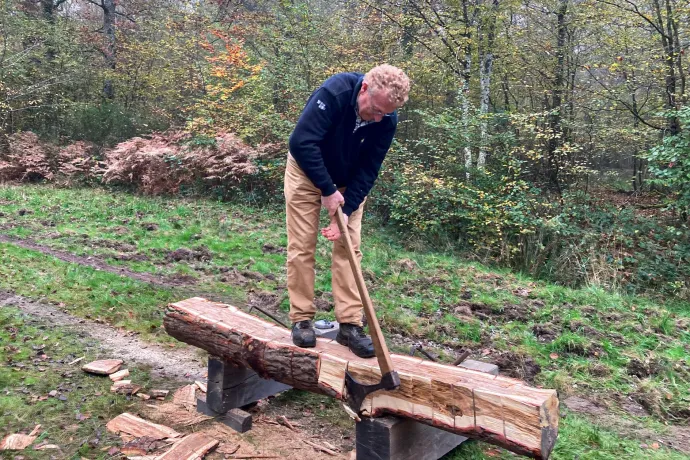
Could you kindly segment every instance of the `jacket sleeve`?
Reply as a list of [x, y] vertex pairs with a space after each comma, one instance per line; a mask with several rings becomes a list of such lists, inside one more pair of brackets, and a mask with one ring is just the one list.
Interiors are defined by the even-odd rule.
[[374, 183], [377, 178], [384, 159], [391, 145], [396, 129], [396, 124], [392, 123], [389, 128], [376, 136], [368, 136], [365, 140], [360, 150], [358, 170], [352, 180], [348, 185], [344, 195], [345, 203], [343, 207], [343, 212], [348, 216], [358, 208], [369, 193]]
[[326, 89], [322, 88], [314, 93], [307, 103], [289, 140], [289, 146], [290, 152], [301, 168], [316, 187], [320, 189], [324, 197], [333, 194], [337, 189], [325, 166], [320, 144], [334, 124], [336, 115], [339, 110], [336, 99]]

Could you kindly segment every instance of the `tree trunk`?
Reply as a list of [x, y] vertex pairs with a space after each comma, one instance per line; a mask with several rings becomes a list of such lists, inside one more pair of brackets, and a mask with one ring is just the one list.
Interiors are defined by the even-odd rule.
[[[116, 0], [102, 0], [103, 19], [104, 27], [103, 27], [106, 40], [104, 53], [105, 57], [106, 66], [109, 70], [114, 71], [116, 66], [116, 30], [115, 26], [116, 12]], [[111, 77], [107, 77], [104, 84], [104, 95], [106, 99], [114, 99], [115, 93], [113, 83]]]
[[462, 90], [461, 88], [462, 96], [463, 124], [464, 134], [466, 142], [464, 149], [464, 159], [466, 174], [466, 180], [470, 181], [471, 175], [470, 171], [472, 167], [472, 154], [469, 121], [470, 121], [470, 85], [472, 56], [471, 41], [471, 29], [472, 25], [468, 9], [468, 0], [463, 0], [463, 17], [465, 30], [464, 39], [465, 39], [464, 48], [465, 57], [462, 63], [463, 69]]
[[480, 138], [481, 138], [477, 161], [477, 169], [484, 169], [486, 161], [486, 151], [488, 143], [488, 119], [493, 60], [494, 60], [493, 52], [495, 37], [495, 31], [497, 11], [499, 6], [499, 0], [492, 0], [492, 9], [487, 13], [487, 17], [479, 21], [479, 44], [480, 66], [480, 114], [482, 118], [480, 126]]
[[551, 132], [548, 143], [547, 160], [547, 175], [550, 182], [556, 189], [559, 194], [561, 194], [560, 178], [560, 160], [557, 151], [562, 145], [563, 141], [562, 132], [562, 100], [565, 88], [565, 52], [568, 26], [566, 18], [569, 4], [569, 0], [559, 0], [559, 7], [556, 14], [557, 18], [557, 57], [556, 66], [554, 70], [554, 79], [548, 124]]
[[[517, 380], [431, 362], [407, 356], [390, 355], [401, 382], [399, 389], [372, 393], [363, 402], [361, 411], [364, 416], [379, 416], [387, 413], [411, 419], [448, 431], [495, 444], [520, 454], [543, 459], [548, 457], [556, 441], [558, 426], [558, 400], [555, 390], [534, 389]], [[195, 297], [169, 305], [163, 323], [168, 334], [182, 341], [198, 347], [237, 365], [253, 369], [260, 376], [304, 390], [346, 400], [345, 372], [361, 383], [374, 384], [380, 381], [381, 375], [376, 358], [359, 359], [346, 348], [326, 339], [318, 339], [316, 348], [305, 349], [294, 346], [288, 330], [242, 312], [234, 307]]]
[[[669, 0], [666, 1], [667, 20], [665, 24], [661, 7], [659, 0], [653, 0], [653, 5], [655, 12], [664, 53], [666, 67], [665, 82], [666, 92], [665, 105], [668, 110], [673, 110], [677, 109], [676, 92], [676, 60], [674, 56], [674, 49], [671, 26], [671, 20], [672, 22]], [[675, 137], [680, 131], [680, 125], [678, 117], [672, 116], [668, 118], [668, 134]]]

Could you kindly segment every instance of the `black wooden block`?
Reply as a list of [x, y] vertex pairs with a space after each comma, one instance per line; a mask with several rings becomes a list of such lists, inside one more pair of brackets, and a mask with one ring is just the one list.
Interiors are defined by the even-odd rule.
[[212, 410], [218, 413], [224, 413], [235, 408], [239, 408], [289, 389], [290, 386], [272, 380], [262, 379], [253, 370], [235, 366], [219, 358], [210, 356], [208, 364], [207, 405]]
[[390, 416], [377, 418], [364, 418], [356, 424], [356, 460], [437, 460], [466, 440], [467, 438], [407, 419]]
[[218, 413], [209, 408], [206, 401], [197, 398], [197, 411], [206, 415], [214, 417], [219, 421], [227, 426], [240, 433], [248, 432], [252, 426], [252, 415], [244, 410], [237, 408], [232, 409], [224, 413]]

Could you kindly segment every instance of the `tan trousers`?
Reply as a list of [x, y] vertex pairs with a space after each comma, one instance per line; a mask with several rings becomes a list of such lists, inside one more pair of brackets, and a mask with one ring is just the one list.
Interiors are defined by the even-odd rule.
[[[315, 269], [315, 249], [320, 230], [321, 192], [308, 178], [293, 158], [289, 156], [285, 172], [284, 189], [286, 204], [286, 214], [288, 243], [287, 254], [287, 284], [290, 303], [289, 319], [294, 323], [300, 321], [313, 319], [316, 309], [313, 303], [314, 297]], [[337, 322], [362, 325], [362, 304], [348, 259], [343, 237], [333, 245], [331, 266], [333, 295], [335, 302], [335, 311]], [[349, 217], [348, 229], [357, 258], [361, 261], [362, 255], [360, 251], [362, 210], [363, 204]]]

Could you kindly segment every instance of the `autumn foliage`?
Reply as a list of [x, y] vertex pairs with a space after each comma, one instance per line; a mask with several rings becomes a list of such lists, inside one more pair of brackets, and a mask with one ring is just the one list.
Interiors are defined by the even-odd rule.
[[7, 153], [0, 156], [0, 182], [7, 181], [35, 181], [43, 179], [51, 180], [54, 176], [57, 153], [57, 149], [43, 142], [32, 132], [14, 133], [9, 139], [9, 148]]
[[71, 183], [82, 181], [100, 181], [106, 184], [117, 184], [130, 186], [146, 194], [153, 195], [177, 193], [181, 188], [195, 185], [231, 187], [260, 170], [255, 160], [275, 157], [279, 150], [272, 146], [249, 147], [232, 133], [221, 132], [203, 142], [197, 142], [189, 133], [175, 132], [155, 133], [146, 137], [136, 137], [121, 143], [100, 155], [92, 144], [80, 141], [61, 148], [41, 141], [33, 132], [23, 132], [11, 136], [9, 154], [0, 157], [0, 182], [11, 181], [37, 181], [41, 180]]

